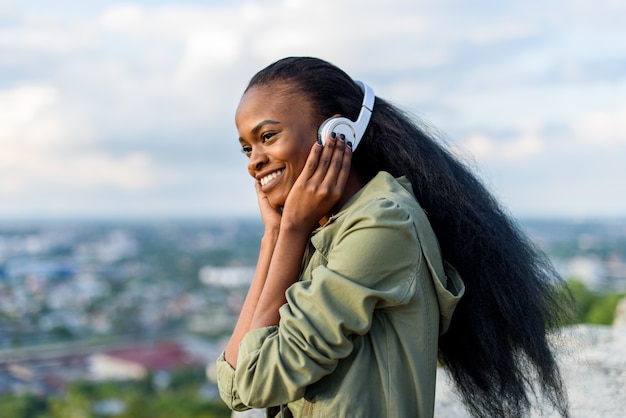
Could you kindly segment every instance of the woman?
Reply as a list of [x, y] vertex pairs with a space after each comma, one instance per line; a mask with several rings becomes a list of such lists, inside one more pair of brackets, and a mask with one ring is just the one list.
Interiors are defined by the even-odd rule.
[[268, 414], [325, 417], [424, 417], [433, 415], [437, 359], [448, 369], [469, 411], [476, 416], [523, 416], [530, 410], [530, 383], [534, 378], [544, 394], [564, 417], [568, 408], [555, 361], [546, 339], [546, 327], [557, 324], [559, 309], [558, 278], [547, 261], [537, 252], [472, 173], [414, 121], [386, 101], [376, 96], [369, 123], [357, 150], [352, 154], [353, 139], [335, 131], [318, 140], [318, 127], [330, 117], [345, 117], [353, 121], [363, 111], [364, 91], [347, 74], [331, 64], [315, 58], [295, 57], [273, 63], [252, 78], [237, 108], [236, 121], [242, 149], [248, 157], [248, 171], [256, 180], [256, 191], [265, 228], [255, 274], [232, 337], [218, 363], [218, 383], [223, 400], [233, 409], [268, 408]]

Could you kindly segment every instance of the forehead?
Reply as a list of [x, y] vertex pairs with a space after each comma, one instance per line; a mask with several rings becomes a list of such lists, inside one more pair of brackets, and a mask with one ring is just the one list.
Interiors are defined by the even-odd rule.
[[255, 86], [250, 88], [245, 92], [240, 101], [236, 111], [235, 119], [238, 127], [245, 122], [253, 123], [256, 120], [298, 117], [310, 117], [312, 107], [309, 100], [305, 95], [294, 89], [289, 85], [281, 85]]

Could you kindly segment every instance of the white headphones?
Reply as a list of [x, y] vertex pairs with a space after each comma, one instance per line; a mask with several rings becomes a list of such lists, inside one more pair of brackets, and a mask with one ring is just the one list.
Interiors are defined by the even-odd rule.
[[329, 118], [321, 124], [318, 130], [318, 138], [324, 145], [328, 135], [334, 132], [338, 135], [343, 134], [347, 141], [352, 141], [352, 150], [356, 149], [368, 125], [374, 105], [375, 95], [372, 88], [368, 85], [360, 81], [355, 81], [363, 91], [364, 96], [360, 112], [356, 121], [352, 121], [344, 117], [337, 117]]

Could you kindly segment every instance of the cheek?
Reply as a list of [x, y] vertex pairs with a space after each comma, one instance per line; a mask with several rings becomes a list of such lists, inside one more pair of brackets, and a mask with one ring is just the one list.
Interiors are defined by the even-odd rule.
[[302, 146], [297, 148], [293, 148], [287, 152], [283, 153], [283, 161], [287, 167], [289, 173], [289, 177], [298, 177], [302, 171], [307, 159], [308, 155], [308, 150], [305, 150]]
[[302, 171], [305, 166], [311, 152], [313, 145], [316, 143], [317, 139], [314, 141], [302, 141], [297, 151], [297, 156], [293, 160], [293, 165], [298, 168], [298, 174]]
[[300, 159], [296, 160], [298, 161], [292, 161], [290, 165], [290, 176], [292, 179], [292, 183], [294, 183], [298, 177], [299, 177], [303, 170], [305, 166], [306, 160]]

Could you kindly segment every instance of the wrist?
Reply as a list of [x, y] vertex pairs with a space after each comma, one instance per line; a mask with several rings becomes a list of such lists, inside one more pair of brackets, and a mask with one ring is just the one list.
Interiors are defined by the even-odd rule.
[[[279, 237], [276, 243], [276, 247], [286, 248], [285, 246], [292, 250], [296, 250], [300, 248], [304, 248], [310, 239], [313, 228], [308, 228], [300, 223], [290, 223], [288, 222], [283, 225], [281, 222], [281, 228]], [[302, 257], [300, 256], [295, 258]]]
[[268, 244], [272, 245], [275, 244], [278, 238], [280, 229], [278, 227], [276, 228], [266, 228], [261, 239], [261, 243], [264, 244]]
[[292, 235], [294, 234], [301, 235], [308, 237], [312, 232], [320, 223], [317, 221], [302, 219], [295, 219], [286, 215], [284, 215], [281, 220], [280, 229], [280, 234], [283, 235], [287, 234]]

